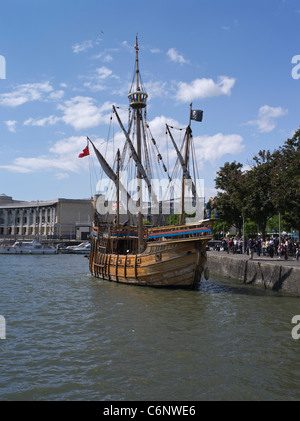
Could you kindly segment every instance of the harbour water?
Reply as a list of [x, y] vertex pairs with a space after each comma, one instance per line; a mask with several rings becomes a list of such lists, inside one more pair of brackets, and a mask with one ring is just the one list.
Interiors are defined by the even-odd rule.
[[0, 314], [5, 318], [6, 339], [0, 339], [0, 400], [22, 400], [147, 401], [260, 400], [300, 400], [300, 340], [293, 339], [291, 333], [294, 326], [291, 322], [294, 315], [300, 314], [300, 302], [298, 297], [265, 290], [261, 287], [243, 285], [238, 281], [213, 278], [202, 282], [197, 291], [160, 289], [122, 285], [93, 278], [88, 270], [88, 259], [81, 255], [25, 256], [0, 255]]

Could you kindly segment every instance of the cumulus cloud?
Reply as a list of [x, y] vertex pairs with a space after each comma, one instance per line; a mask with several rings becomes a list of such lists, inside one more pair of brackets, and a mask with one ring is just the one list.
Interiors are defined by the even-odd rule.
[[5, 123], [7, 127], [7, 128], [10, 132], [14, 133], [16, 132], [16, 128], [17, 122], [16, 120], [8, 120], [6, 121], [5, 122]]
[[12, 91], [7, 93], [0, 94], [0, 105], [5, 106], [12, 107], [16, 107], [24, 104], [28, 102], [44, 100], [52, 99], [53, 100], [60, 99], [63, 94], [63, 90], [55, 91], [49, 81], [44, 82], [23, 84], [16, 85]]
[[263, 105], [265, 106], [260, 107], [257, 120], [252, 120], [245, 123], [245, 125], [250, 125], [257, 126], [258, 130], [260, 133], [264, 133], [271, 132], [276, 126], [276, 119], [287, 114], [288, 110], [281, 107], [271, 107], [267, 105]]
[[[34, 157], [18, 157], [9, 165], [2, 165], [0, 168], [3, 168], [13, 172], [22, 173], [33, 173], [49, 171], [56, 172], [56, 177], [63, 178], [67, 178], [67, 172], [78, 172], [82, 166], [87, 166], [88, 160], [78, 159], [78, 155], [87, 144], [87, 140], [85, 136], [71, 136], [57, 141], [53, 146], [49, 148], [48, 153]], [[96, 140], [96, 144], [100, 142]]]
[[171, 48], [167, 51], [167, 55], [171, 61], [182, 64], [189, 62], [180, 54], [178, 52], [175, 48]]
[[146, 89], [150, 99], [156, 97], [165, 97], [165, 96], [167, 93], [167, 84], [166, 82], [158, 81], [150, 81], [147, 85]]
[[[24, 156], [18, 157], [10, 164], [0, 166], [0, 167], [14, 172], [23, 173], [35, 173], [48, 171], [53, 173], [54, 176], [60, 179], [66, 178], [69, 172], [77, 172], [88, 166], [89, 159], [78, 159], [79, 154], [87, 144], [86, 136], [72, 136], [58, 140], [50, 146], [47, 153], [36, 156], [28, 157]], [[237, 134], [229, 134], [217, 133], [217, 134], [194, 137], [195, 150], [199, 167], [204, 165], [205, 162], [210, 162], [214, 165], [216, 161], [227, 154], [231, 154], [235, 156], [244, 149], [243, 138]], [[149, 122], [151, 132], [156, 141], [165, 162], [169, 161], [171, 169], [177, 159], [177, 155], [169, 140], [169, 147], [166, 141], [165, 126], [166, 123], [174, 127], [181, 128], [185, 126], [173, 119], [162, 116], [158, 116]], [[86, 127], [90, 124], [94, 124], [99, 121], [94, 119], [95, 114], [102, 119], [106, 120], [107, 117], [105, 113], [110, 105], [106, 103], [99, 107], [90, 102], [90, 98], [77, 97], [72, 100], [80, 107], [91, 107], [90, 111], [78, 123], [74, 123], [76, 117], [80, 119], [80, 109], [68, 108], [65, 115], [68, 123], [77, 127]], [[93, 140], [94, 144], [98, 147], [100, 151], [105, 153], [104, 149], [107, 151], [106, 158], [108, 162], [113, 162], [117, 148], [123, 149], [124, 141], [124, 134], [119, 130], [114, 137], [114, 147], [104, 148], [105, 140], [99, 138]], [[174, 137], [180, 148], [180, 141]]]
[[113, 61], [113, 58], [111, 54], [107, 53], [108, 49], [107, 51], [100, 52], [100, 53], [93, 56], [92, 58], [95, 59], [102, 59], [100, 60], [107, 63]]
[[51, 116], [42, 118], [40, 119], [28, 118], [30, 119], [25, 120], [23, 124], [26, 126], [36, 126], [43, 127], [51, 125], [55, 125], [60, 119], [59, 117], [52, 115]]
[[[24, 126], [32, 126], [43, 127], [52, 126], [60, 122], [73, 127], [74, 129], [79, 130], [95, 127], [101, 124], [108, 124], [112, 109], [111, 103], [106, 102], [100, 106], [97, 105], [95, 99], [90, 97], [76, 96], [57, 105], [57, 109], [61, 112], [61, 115], [52, 115], [41, 118], [29, 118], [24, 121]], [[9, 122], [11, 130], [13, 128], [13, 124]]]
[[111, 104], [105, 103], [100, 107], [97, 106], [94, 99], [90, 97], [77, 96], [66, 101], [62, 104], [58, 104], [58, 109], [62, 111], [63, 115], [62, 115], [61, 119], [65, 124], [70, 125], [77, 130], [79, 130], [98, 126], [101, 123], [109, 123], [109, 115], [104, 113], [109, 109], [111, 111]]
[[208, 161], [214, 165], [216, 161], [222, 157], [227, 154], [236, 155], [242, 152], [244, 148], [243, 139], [240, 135], [236, 134], [226, 134], [219, 133], [212, 135], [198, 136], [194, 138], [196, 153], [200, 161]]
[[[228, 134], [219, 133], [212, 135], [196, 136], [194, 139], [195, 150], [199, 166], [202, 165], [206, 162], [210, 162], [213, 166], [217, 160], [227, 154], [236, 155], [242, 152], [244, 148], [243, 140], [242, 136], [235, 134]], [[153, 119], [149, 124], [152, 134], [155, 139], [166, 139], [165, 131], [166, 123], [171, 126], [178, 128], [184, 127], [185, 126], [173, 119], [168, 118], [164, 116], [160, 116]], [[174, 148], [169, 145], [168, 150], [169, 158], [173, 161], [177, 156]], [[167, 154], [166, 148], [167, 148], [165, 141], [162, 145], [158, 145], [164, 155]], [[177, 140], [178, 147], [180, 147], [179, 141]]]
[[114, 74], [112, 70], [105, 66], [101, 66], [94, 71], [93, 74], [83, 77], [88, 81], [84, 83], [84, 87], [91, 89], [93, 91], [98, 91], [107, 89], [107, 85], [106, 81], [109, 79], [119, 79], [119, 77], [118, 76]]
[[73, 52], [76, 54], [81, 53], [79, 52], [84, 52], [91, 48], [93, 48], [93, 44], [94, 45], [92, 40], [87, 40], [82, 42], [74, 44], [72, 47]]
[[223, 95], [230, 95], [236, 80], [234, 78], [230, 78], [226, 76], [220, 76], [216, 82], [212, 79], [203, 78], [201, 79], [196, 79], [190, 83], [180, 82], [178, 84], [178, 89], [176, 95], [176, 99], [182, 102], [188, 102], [192, 101], [196, 99], [201, 99]]

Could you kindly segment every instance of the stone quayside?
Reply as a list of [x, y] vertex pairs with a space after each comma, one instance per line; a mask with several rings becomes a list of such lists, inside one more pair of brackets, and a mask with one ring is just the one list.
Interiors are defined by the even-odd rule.
[[262, 285], [267, 289], [271, 289], [277, 291], [281, 291], [298, 294], [300, 295], [300, 262], [291, 259], [286, 261], [284, 259], [261, 257], [250, 260], [247, 254], [228, 254], [224, 252], [208, 251], [207, 253], [208, 257], [207, 264], [211, 275], [219, 276], [236, 279], [248, 284]]

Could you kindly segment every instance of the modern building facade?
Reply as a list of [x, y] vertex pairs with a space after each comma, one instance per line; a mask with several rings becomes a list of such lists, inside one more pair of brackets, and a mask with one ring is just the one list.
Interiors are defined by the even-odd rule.
[[30, 238], [38, 236], [42, 238], [65, 238], [81, 240], [87, 239], [91, 231], [91, 224], [93, 220], [94, 210], [91, 199], [67, 199], [59, 198], [54, 200], [27, 202], [15, 200], [10, 196], [2, 194], [0, 197], [0, 238], [7, 238], [11, 237], [18, 238]]

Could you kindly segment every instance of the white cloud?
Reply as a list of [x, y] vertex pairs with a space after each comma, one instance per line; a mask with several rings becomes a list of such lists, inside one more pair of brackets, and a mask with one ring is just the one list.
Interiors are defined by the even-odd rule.
[[11, 107], [16, 107], [24, 104], [28, 102], [38, 101], [42, 101], [55, 100], [61, 99], [64, 94], [63, 90], [56, 91], [48, 80], [44, 82], [36, 83], [20, 84], [15, 86], [11, 92], [7, 93], [0, 94], [0, 105]]
[[58, 91], [54, 91], [49, 94], [49, 99], [56, 100], [61, 99], [64, 95], [64, 91], [62, 90], [56, 90]]
[[121, 42], [121, 46], [124, 47], [132, 52], [133, 50], [133, 46], [128, 41], [124, 40], [125, 41]]
[[53, 146], [49, 148], [49, 152], [58, 156], [70, 155], [73, 159], [74, 158], [80, 153], [82, 149], [86, 146], [87, 140], [86, 136], [70, 136], [72, 137], [64, 138], [56, 142]]
[[[18, 157], [11, 164], [0, 166], [3, 168], [13, 172], [22, 173], [52, 172], [55, 177], [59, 179], [64, 179], [68, 177], [68, 173], [82, 171], [82, 168], [87, 168], [90, 159], [79, 159], [78, 156], [87, 144], [86, 136], [70, 136], [72, 137], [63, 138], [56, 142], [49, 148], [47, 153], [34, 157]], [[213, 135], [198, 136], [194, 137], [194, 142], [199, 169], [206, 162], [210, 162], [214, 165], [216, 161], [227, 154], [231, 154], [235, 156], [241, 152], [244, 147], [242, 137], [236, 134], [227, 134], [218, 133]], [[165, 124], [167, 123], [171, 126], [179, 128], [185, 126], [175, 120], [163, 116], [158, 116], [149, 122], [151, 132], [163, 157], [165, 163], [169, 162], [171, 169], [177, 158], [175, 150], [171, 145], [171, 139], [166, 143]], [[103, 153], [107, 151], [106, 158], [108, 162], [113, 162], [118, 147], [122, 150], [124, 143], [124, 136], [120, 129], [114, 136], [114, 147], [111, 146], [107, 149], [103, 146], [106, 142], [100, 138], [92, 139], [94, 143], [99, 149]], [[110, 108], [110, 104], [106, 103], [101, 107], [97, 107], [92, 103], [92, 115], [95, 111], [93, 107], [96, 108], [98, 116], [99, 114], [102, 120], [107, 118], [104, 113]], [[88, 124], [90, 120], [90, 115], [85, 115], [86, 121], [80, 123], [80, 126]], [[182, 140], [182, 131], [178, 139], [174, 136], [179, 148]], [[73, 123], [73, 118], [76, 118], [76, 113], [80, 111], [77, 109], [69, 123]], [[84, 107], [85, 103], [81, 97], [80, 106]], [[80, 100], [77, 96], [76, 100]]]
[[35, 126], [44, 127], [50, 125], [55, 125], [60, 119], [61, 118], [53, 115], [51, 115], [51, 116], [39, 119], [30, 118], [26, 120], [25, 120], [23, 124], [26, 126]]
[[57, 142], [49, 149], [49, 153], [35, 157], [19, 157], [15, 159], [11, 165], [4, 165], [0, 167], [13, 172], [22, 173], [30, 173], [50, 171], [58, 171], [55, 176], [60, 179], [68, 177], [66, 171], [76, 172], [83, 166], [87, 166], [87, 160], [77, 158], [79, 154], [87, 144], [86, 136], [73, 136], [68, 138], [62, 139]]
[[5, 123], [7, 127], [7, 128], [10, 132], [14, 133], [16, 132], [16, 128], [17, 122], [16, 120], [8, 120], [6, 121], [5, 122]]
[[236, 155], [242, 152], [244, 148], [243, 142], [243, 138], [239, 135], [235, 134], [230, 134], [226, 135], [221, 133], [216, 133], [218, 134], [212, 135], [198, 136], [194, 138], [194, 142], [196, 149], [196, 155], [199, 157], [200, 161], [209, 161], [214, 165], [216, 161], [222, 157], [227, 154]]
[[112, 75], [112, 70], [104, 66], [101, 67], [96, 69], [96, 73], [98, 78], [103, 79], [105, 79]]
[[89, 80], [83, 84], [85, 87], [90, 89], [93, 91], [99, 91], [104, 90], [108, 87], [107, 86], [105, 82], [106, 80], [111, 78], [115, 79], [119, 79], [119, 77], [113, 74], [113, 71], [105, 66], [103, 66], [96, 69], [93, 74], [83, 78]]
[[189, 62], [181, 55], [178, 52], [175, 48], [170, 48], [167, 52], [167, 56], [169, 57], [171, 61], [176, 62], [182, 64]]
[[102, 52], [98, 54], [94, 56], [93, 55], [93, 59], [101, 59], [102, 61], [107, 63], [113, 61], [113, 59], [112, 55], [105, 52]]
[[111, 109], [111, 104], [105, 103], [100, 107], [96, 106], [94, 98], [78, 96], [66, 101], [62, 104], [58, 104], [58, 109], [63, 112], [61, 119], [65, 124], [70, 125], [77, 130], [95, 127], [102, 123], [109, 123], [109, 115], [104, 113], [109, 109]]
[[89, 81], [90, 82], [85, 82], [83, 85], [84, 87], [89, 89], [94, 92], [102, 91], [106, 89], [106, 85], [103, 83], [97, 83]]
[[156, 97], [165, 97], [167, 93], [166, 84], [166, 82], [156, 81], [157, 82], [152, 82], [150, 81], [147, 85], [146, 89], [150, 99]]
[[256, 120], [251, 120], [244, 124], [248, 125], [252, 125], [257, 126], [259, 132], [264, 133], [271, 132], [276, 126], [276, 119], [287, 114], [288, 110], [281, 107], [271, 107], [267, 105], [263, 105], [265, 106], [260, 107], [258, 114], [258, 119]]
[[32, 101], [41, 100], [47, 97], [47, 94], [52, 93], [54, 90], [49, 81], [44, 82], [27, 84], [21, 84], [16, 86], [12, 92], [8, 93], [0, 94], [0, 104], [5, 106], [14, 107], [21, 105], [27, 102]]
[[[242, 152], [244, 148], [243, 139], [239, 134], [226, 134], [218, 133], [213, 135], [195, 136], [194, 138], [194, 142], [198, 165], [200, 166], [209, 161], [213, 166], [217, 160], [227, 154], [236, 155]], [[155, 139], [166, 139], [165, 130], [165, 124], [178, 128], [185, 127], [177, 121], [164, 116], [160, 116], [153, 119], [149, 124], [152, 134]], [[168, 150], [169, 158], [172, 160], [176, 159], [177, 155], [174, 149], [171, 145], [171, 140], [169, 143]], [[166, 141], [162, 144], [157, 144], [163, 155], [167, 155], [167, 150]], [[179, 148], [180, 146], [180, 141], [175, 138], [175, 139]]]
[[196, 79], [189, 84], [184, 82], [178, 82], [178, 90], [176, 94], [176, 99], [182, 102], [189, 102], [195, 99], [203, 99], [205, 98], [223, 95], [230, 95], [236, 80], [234, 78], [230, 78], [226, 76], [219, 76], [217, 83], [211, 79], [204, 78], [200, 79]]
[[87, 40], [80, 43], [74, 44], [72, 47], [73, 52], [76, 54], [78, 54], [80, 52], [84, 52], [91, 48], [93, 48], [93, 41], [91, 40]]

